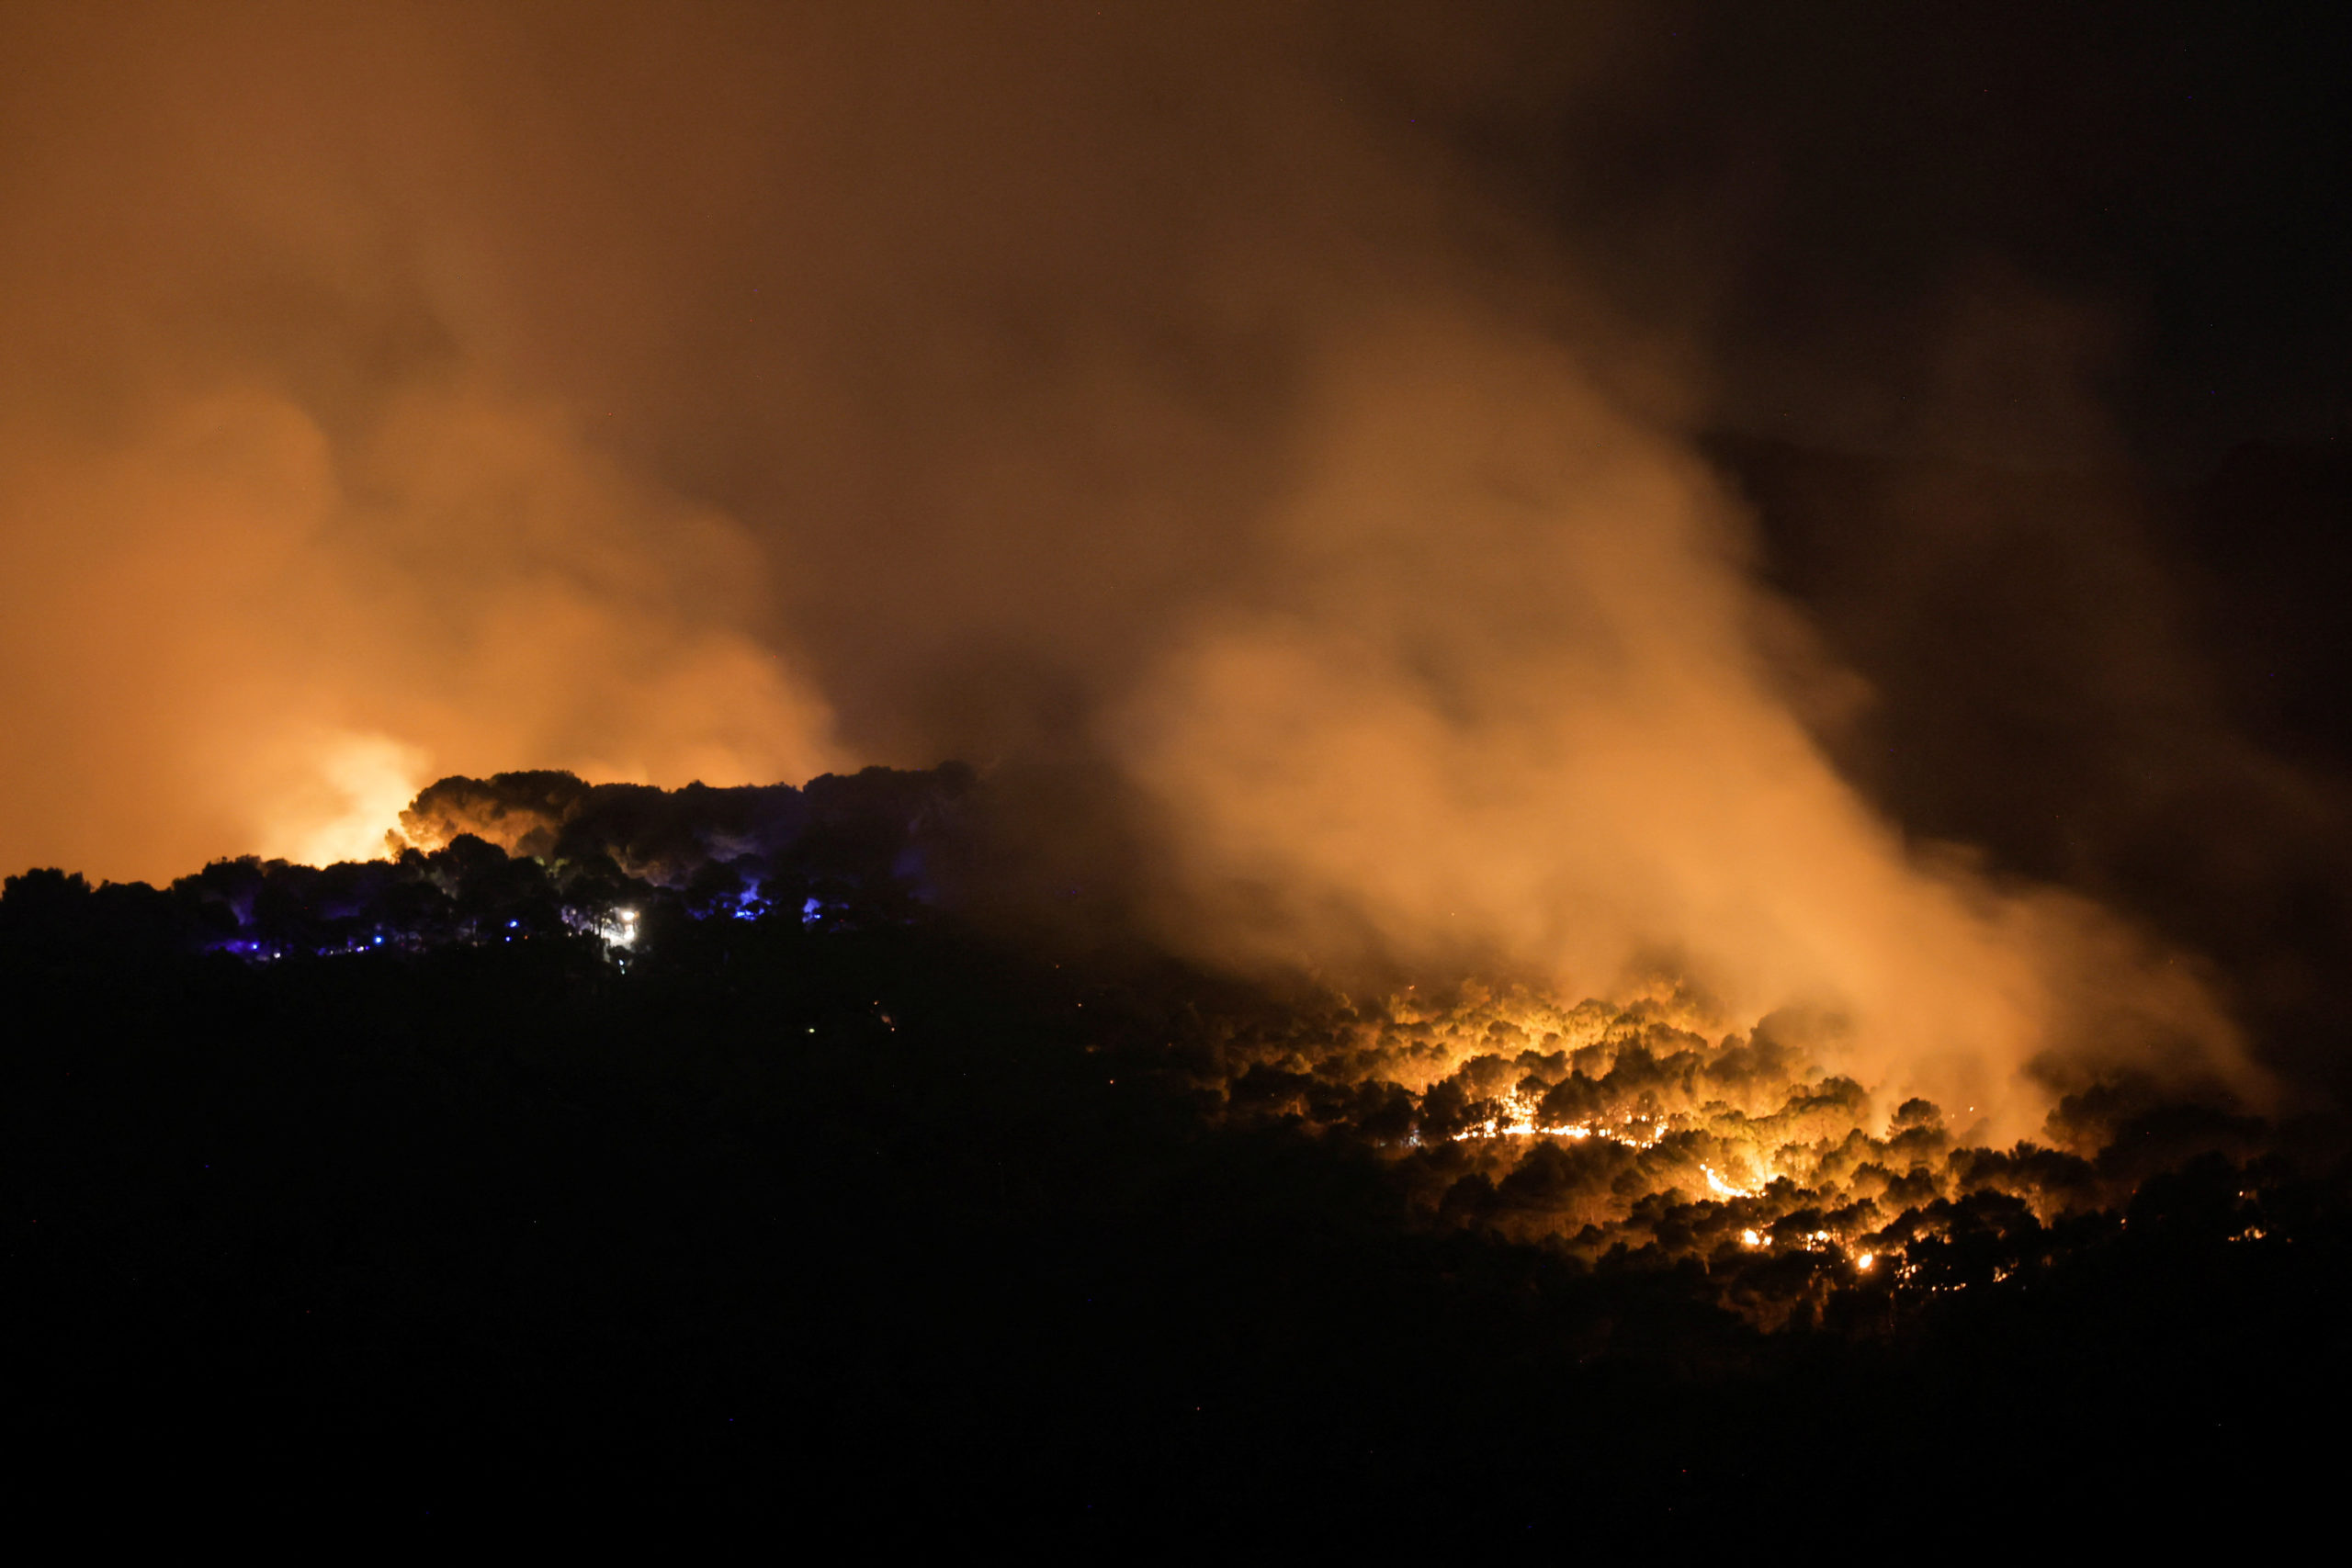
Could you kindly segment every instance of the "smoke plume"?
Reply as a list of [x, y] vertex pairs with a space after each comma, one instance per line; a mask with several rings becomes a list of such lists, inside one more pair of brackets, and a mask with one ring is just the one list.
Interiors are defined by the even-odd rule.
[[1840, 1069], [1976, 1112], [1994, 1134], [2031, 1126], [2053, 1081], [2126, 1061], [2248, 1084], [2230, 1026], [2186, 964], [2080, 897], [1998, 880], [1907, 840], [1830, 765], [1815, 720], [1852, 682], [1808, 651], [1801, 616], [1757, 585], [1750, 522], [1691, 440], [1714, 389], [1696, 325], [1716, 280], [1701, 265], [1640, 290], [1450, 137], [1469, 118], [1606, 104], [1658, 47], [1644, 15], [1336, 7], [922, 6], [261, 6], [181, 10], [19, 7], [0, 27], [0, 455], [7, 761], [0, 857], [154, 876], [221, 853], [366, 854], [427, 780], [530, 768], [663, 785], [796, 782], [848, 763], [1105, 763], [1152, 808], [1148, 917], [1176, 944], [1243, 966], [1495, 966], [1577, 994], [1623, 995], [1667, 976], [1744, 1022], [1792, 1004], [1812, 1010]]

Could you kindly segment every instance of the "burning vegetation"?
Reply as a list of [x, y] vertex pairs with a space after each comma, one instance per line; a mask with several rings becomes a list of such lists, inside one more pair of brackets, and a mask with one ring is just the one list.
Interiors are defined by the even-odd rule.
[[[1862, 1082], [1826, 1070], [1811, 1043], [1835, 1024], [1784, 1012], [1728, 1033], [1706, 1006], [1671, 989], [1620, 1006], [1589, 999], [1572, 1007], [1467, 984], [1440, 1002], [1402, 994], [1376, 1003], [1338, 1000], [1235, 1030], [1218, 1043], [1228, 1118], [1275, 1122], [1379, 1149], [1424, 1221], [1542, 1247], [1592, 1267], [1679, 1272], [1695, 1291], [1767, 1330], [1831, 1318], [1885, 1325], [1906, 1300], [2032, 1275], [2055, 1254], [2109, 1233], [2145, 1177], [2196, 1152], [2254, 1159], [2275, 1146], [2266, 1123], [2224, 1107], [2154, 1103], [2116, 1083], [2063, 1100], [2040, 1140], [1991, 1148], [1967, 1136], [1969, 1106], [1946, 1110], [1918, 1097], [1890, 1105]], [[2268, 1235], [2251, 1175], [2231, 1236], [2253, 1242]], [[2274, 1181], [2293, 1168], [2275, 1160], [2260, 1168]]]

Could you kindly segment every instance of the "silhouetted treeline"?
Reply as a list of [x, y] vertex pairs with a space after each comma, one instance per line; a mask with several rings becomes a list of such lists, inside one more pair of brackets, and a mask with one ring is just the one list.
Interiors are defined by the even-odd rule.
[[[809, 922], [792, 910], [652, 925], [625, 973], [592, 934], [253, 959], [114, 941], [118, 896], [38, 876], [11, 884], [0, 978], [10, 1017], [0, 1105], [11, 1172], [11, 1436], [45, 1495], [153, 1511], [190, 1527], [311, 1517], [424, 1532], [515, 1516], [544, 1530], [651, 1520], [681, 1532], [752, 1515], [780, 1540], [908, 1537], [1157, 1548], [1280, 1540], [1584, 1547], [1684, 1530], [1816, 1529], [1863, 1540], [2039, 1487], [2094, 1525], [2123, 1507], [2229, 1514], [2319, 1495], [2334, 1450], [2310, 1441], [2345, 1392], [2347, 1211], [2335, 1174], [2208, 1155], [2143, 1182], [2128, 1202], [2049, 1225], [1996, 1190], [1928, 1200], [1894, 1269], [1760, 1332], [1747, 1299], [1799, 1299], [1831, 1259], [1799, 1250], [1697, 1257], [1622, 1247], [1592, 1260], [1507, 1235], [1471, 1209], [1423, 1213], [1414, 1174], [1380, 1145], [1380, 1106], [1324, 1123], [1235, 1044], [1289, 1027], [1299, 1004], [1127, 948], [1084, 957], [993, 937], [952, 917]], [[452, 842], [453, 900], [538, 863]]]
[[90, 887], [81, 876], [50, 867], [9, 877], [0, 902], [0, 940], [44, 951], [104, 947], [148, 957], [209, 950], [256, 958], [549, 939], [599, 931], [625, 909], [642, 935], [684, 919], [780, 916], [810, 923], [899, 921], [937, 903], [935, 859], [953, 851], [959, 809], [974, 787], [970, 769], [954, 763], [922, 773], [875, 768], [793, 786], [662, 789], [620, 784], [590, 786], [568, 773], [535, 772], [444, 779], [423, 792], [402, 818], [410, 838], [393, 834], [392, 859], [316, 867], [250, 857], [218, 862], [160, 890], [142, 883]]

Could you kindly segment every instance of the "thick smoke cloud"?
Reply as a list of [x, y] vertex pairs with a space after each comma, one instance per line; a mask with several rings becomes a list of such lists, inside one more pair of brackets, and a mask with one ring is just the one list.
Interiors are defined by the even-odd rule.
[[[1842, 1019], [1848, 1068], [2021, 1128], [2039, 1119], [2036, 1059], [2157, 1061], [2247, 1088], [2229, 1026], [2185, 967], [2090, 905], [1920, 854], [1832, 768], [1815, 721], [1852, 686], [1809, 651], [1801, 618], [1754, 584], [1747, 521], [1690, 438], [1715, 388], [1699, 323], [1724, 278], [1704, 264], [1627, 289], [1627, 252], [1576, 241], [1462, 138], [1541, 129], [1573, 145], [1660, 57], [1651, 14], [1238, 7], [1184, 17], [1120, 7], [420, 7], [17, 10], [6, 24], [0, 461], [6, 471], [6, 858], [157, 876], [226, 852], [321, 857], [368, 850], [427, 779], [536, 767], [666, 785], [793, 782], [848, 762], [1104, 764], [1152, 808], [1145, 914], [1181, 944], [1245, 965], [1498, 965], [1582, 994], [1676, 973], [1746, 1020], [1794, 1002]], [[1657, 212], [1644, 235], [1697, 232]]]
[[1282, 596], [1213, 615], [1164, 667], [1134, 723], [1142, 775], [1163, 790], [1207, 892], [1188, 913], [1221, 944], [1315, 960], [1362, 943], [1430, 963], [1466, 957], [1618, 996], [1659, 972], [1698, 980], [1740, 1020], [1793, 1003], [1843, 1015], [1853, 1032], [1843, 1065], [1874, 1081], [1978, 1108], [1996, 1133], [2025, 1133], [2039, 1118], [2038, 1092], [2014, 1076], [2043, 1052], [2106, 1066], [2166, 1050], [2189, 1070], [2227, 1070], [2230, 1030], [2196, 986], [2092, 906], [2050, 891], [1998, 892], [1963, 863], [1917, 857], [1836, 773], [1758, 655], [1759, 624], [1775, 610], [1745, 578], [1736, 520], [1702, 467], [1660, 434], [1626, 419], [1567, 364], [1458, 322], [1397, 333], [1329, 374], [1316, 450], [1280, 520]]
[[669, 784], [799, 778], [849, 758], [910, 762], [1089, 750], [1094, 715], [1155, 658], [1170, 613], [1251, 580], [1260, 512], [1285, 482], [1301, 351], [1381, 299], [1433, 288], [1454, 265], [1439, 236], [1477, 212], [1402, 114], [1386, 126], [1341, 96], [1371, 65], [1423, 58], [1476, 75], [1437, 18], [1230, 12], [1181, 24], [1114, 8], [617, 8], [424, 6], [12, 12], [6, 329], [15, 728], [32, 737], [11, 799], [9, 855], [157, 876], [211, 853], [356, 843], [427, 779], [532, 764]]
[[392, 812], [445, 761], [499, 755], [567, 762], [611, 776], [797, 777], [830, 760], [822, 704], [753, 630], [765, 595], [763, 557], [740, 524], [617, 462], [590, 438], [591, 412], [523, 382], [497, 351], [488, 287], [473, 278], [462, 208], [490, 193], [445, 181], [447, 162], [501, 139], [458, 107], [462, 37], [437, 50], [424, 15], [134, 10], [16, 14], [6, 144], [9, 382], [0, 421], [7, 473], [11, 728], [36, 743], [13, 749], [12, 849], [119, 874], [240, 849], [326, 859], [377, 845]]

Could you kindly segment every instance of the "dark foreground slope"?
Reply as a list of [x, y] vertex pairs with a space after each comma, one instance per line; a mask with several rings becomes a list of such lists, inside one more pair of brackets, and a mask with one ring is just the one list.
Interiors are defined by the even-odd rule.
[[2126, 1519], [2293, 1512], [2340, 1457], [2325, 1431], [2345, 1389], [2346, 1230], [2337, 1186], [2284, 1167], [2192, 1161], [2020, 1264], [1983, 1231], [1919, 1244], [1929, 1275], [1971, 1287], [1861, 1305], [1768, 1336], [1715, 1304], [1701, 1265], [1597, 1264], [1417, 1214], [1376, 1151], [1298, 1120], [1220, 1117], [1199, 1056], [1232, 1020], [1273, 1005], [1146, 959], [1030, 959], [933, 919], [833, 930], [786, 913], [679, 923], [624, 974], [583, 935], [265, 962], [65, 941], [6, 946], [12, 1434], [34, 1496], [97, 1528], [201, 1520], [440, 1530], [508, 1518], [541, 1529], [757, 1518], [802, 1541], [815, 1529], [1245, 1546], [1269, 1531], [1375, 1540], [1516, 1541], [1555, 1553], [1621, 1536], [1651, 1542], [1703, 1522], [1747, 1537], [1896, 1545], [1907, 1532], [2057, 1517], [2103, 1535]]

